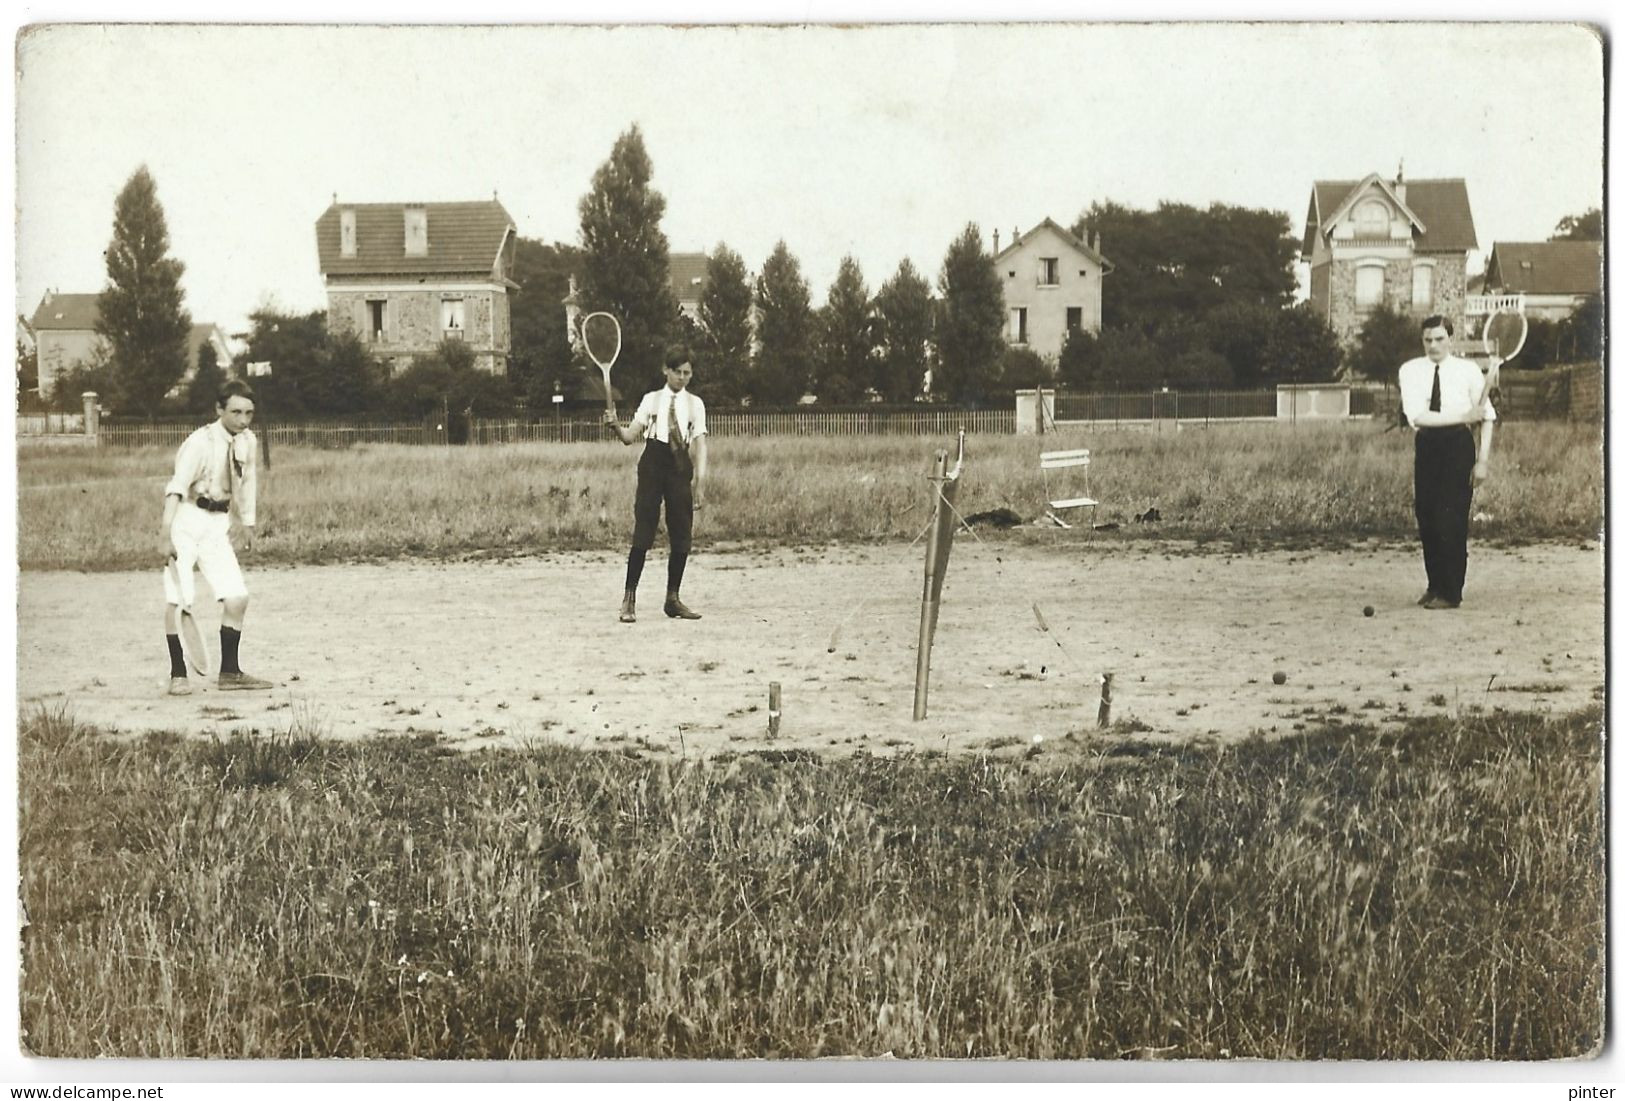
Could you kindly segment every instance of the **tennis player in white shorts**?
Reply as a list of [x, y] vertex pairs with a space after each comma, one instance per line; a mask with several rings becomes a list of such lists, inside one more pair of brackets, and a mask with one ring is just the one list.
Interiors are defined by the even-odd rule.
[[223, 603], [220, 633], [221, 664], [216, 686], [222, 690], [270, 690], [271, 682], [244, 673], [239, 666], [240, 639], [249, 596], [231, 539], [231, 512], [235, 509], [247, 550], [252, 550], [255, 530], [256, 440], [249, 428], [255, 410], [252, 388], [238, 379], [222, 385], [217, 398], [217, 420], [193, 432], [177, 452], [174, 474], [166, 487], [160, 534], [160, 552], [164, 555], [165, 627], [171, 663], [169, 695], [188, 695], [191, 690], [178, 633], [180, 608], [194, 612], [195, 590], [194, 570], [202, 573], [216, 599]]

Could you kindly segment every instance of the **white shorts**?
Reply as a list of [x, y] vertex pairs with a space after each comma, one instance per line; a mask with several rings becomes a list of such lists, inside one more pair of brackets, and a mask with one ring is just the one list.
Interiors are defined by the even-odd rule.
[[[230, 514], [208, 512], [189, 502], [182, 502], [178, 507], [171, 528], [171, 541], [176, 553], [175, 570], [166, 568], [163, 573], [166, 603], [192, 609], [196, 598], [194, 570], [200, 571], [217, 600], [247, 597], [248, 591], [229, 537]], [[180, 590], [175, 583], [176, 571], [180, 579]]]

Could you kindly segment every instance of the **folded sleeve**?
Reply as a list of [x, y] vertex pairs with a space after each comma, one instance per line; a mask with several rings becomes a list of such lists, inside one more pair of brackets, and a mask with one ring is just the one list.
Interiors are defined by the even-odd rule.
[[173, 474], [164, 491], [166, 496], [174, 495], [185, 501], [192, 487], [201, 476], [207, 464], [208, 442], [204, 432], [194, 432], [183, 443], [177, 452]]

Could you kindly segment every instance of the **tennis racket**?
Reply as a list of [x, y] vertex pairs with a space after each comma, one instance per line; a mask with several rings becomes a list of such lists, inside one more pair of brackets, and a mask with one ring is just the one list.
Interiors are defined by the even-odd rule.
[[587, 355], [600, 369], [603, 379], [606, 411], [613, 413], [615, 407], [611, 382], [611, 370], [621, 350], [621, 332], [619, 324], [615, 317], [605, 312], [594, 312], [583, 317], [580, 323], [582, 343]]
[[[179, 609], [179, 630], [183, 652], [191, 669], [201, 677], [209, 677], [211, 663], [204, 637], [195, 617], [188, 606], [182, 605]], [[178, 599], [184, 592], [177, 562], [171, 558], [168, 567], [171, 571]]]
[[1490, 315], [1484, 326], [1482, 338], [1484, 349], [1490, 360], [1482, 401], [1486, 398], [1493, 400], [1498, 396], [1500, 366], [1519, 354], [1528, 336], [1528, 320], [1521, 312], [1508, 310], [1497, 310]]

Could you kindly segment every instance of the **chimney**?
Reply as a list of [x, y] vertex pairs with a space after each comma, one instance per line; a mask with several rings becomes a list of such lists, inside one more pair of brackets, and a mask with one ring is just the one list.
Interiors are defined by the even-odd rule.
[[1406, 202], [1406, 193], [1407, 189], [1403, 173], [1403, 160], [1401, 159], [1396, 176], [1394, 188], [1395, 194], [1399, 201], [1403, 203]]
[[993, 255], [998, 255], [1000, 248], [999, 244], [1000, 240], [1000, 232], [996, 227], [993, 231]]
[[1020, 235], [1018, 227], [1013, 227], [1011, 241], [1014, 246], [1019, 240]]

